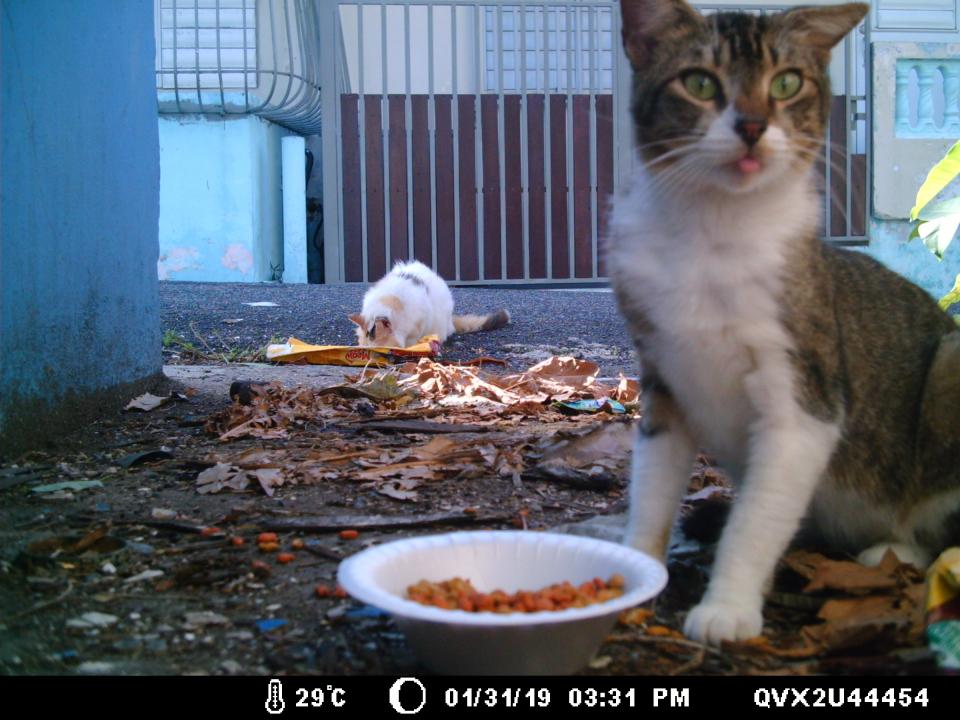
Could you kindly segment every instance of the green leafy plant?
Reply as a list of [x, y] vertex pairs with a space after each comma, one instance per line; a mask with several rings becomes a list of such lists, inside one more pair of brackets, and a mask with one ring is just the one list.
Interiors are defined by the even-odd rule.
[[[919, 238], [940, 260], [960, 229], [960, 197], [934, 202], [935, 198], [960, 175], [960, 140], [951, 147], [943, 158], [933, 166], [917, 194], [915, 204], [911, 211], [910, 219], [913, 224], [910, 239]], [[953, 289], [940, 299], [940, 306], [945, 309], [960, 301], [960, 273], [958, 275]]]

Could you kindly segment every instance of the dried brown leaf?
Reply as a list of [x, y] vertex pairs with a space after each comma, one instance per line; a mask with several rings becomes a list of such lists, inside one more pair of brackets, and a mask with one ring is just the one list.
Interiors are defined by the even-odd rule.
[[462, 442], [458, 442], [449, 438], [437, 436], [433, 438], [425, 445], [411, 449], [411, 454], [416, 457], [424, 459], [436, 459], [444, 456], [455, 450], [461, 450], [463, 446]]
[[890, 624], [876, 623], [861, 623], [849, 624], [837, 622], [818, 625], [807, 626], [802, 629], [802, 637], [811, 645], [818, 648], [818, 653], [835, 652], [843, 650], [847, 651], [869, 645], [877, 645], [888, 646], [895, 644], [898, 633], [896, 627]]
[[729, 489], [723, 486], [717, 485], [708, 485], [695, 492], [688, 494], [683, 501], [687, 503], [694, 503], [706, 501], [716, 497], [729, 497], [730, 493]]
[[869, 622], [892, 622], [910, 621], [919, 608], [907, 599], [896, 595], [872, 595], [863, 597], [851, 598], [839, 598], [831, 599], [825, 602], [818, 613], [817, 617], [828, 622], [841, 622], [853, 620], [858, 624]]
[[426, 480], [433, 480], [437, 479], [442, 468], [435, 466], [433, 462], [419, 461], [414, 461], [373, 466], [356, 473], [356, 478], [363, 480], [377, 480], [392, 477], [412, 478]]
[[380, 486], [376, 489], [378, 493], [402, 501], [415, 501], [418, 497], [418, 493], [409, 487], [404, 487], [410, 484], [406, 482], [402, 483], [387, 483]]
[[898, 582], [892, 571], [896, 569], [882, 566], [868, 567], [855, 562], [825, 559], [816, 566], [813, 576], [803, 591], [807, 593], [825, 589], [829, 589], [850, 592], [860, 592], [892, 589], [897, 586]]
[[632, 378], [628, 378], [621, 373], [618, 385], [610, 397], [626, 405], [639, 402], [640, 392], [640, 385], [638, 381]]
[[240, 474], [239, 469], [227, 463], [219, 463], [197, 475], [197, 491], [203, 494], [216, 493], [226, 487], [238, 490], [246, 489], [247, 481], [244, 475]]
[[284, 485], [284, 479], [280, 469], [274, 468], [260, 468], [249, 472], [248, 474], [255, 478], [259, 483], [265, 494], [272, 497], [276, 488]]
[[614, 466], [628, 457], [632, 441], [633, 433], [630, 424], [619, 423], [603, 423], [595, 427], [588, 432], [570, 439], [564, 439], [554, 444], [543, 453], [541, 463], [558, 462], [574, 468], [581, 468], [597, 464], [608, 466]]
[[799, 550], [788, 553], [783, 559], [784, 564], [796, 573], [809, 581], [813, 578], [816, 573], [818, 567], [824, 562], [829, 560], [826, 556], [813, 552]]
[[243, 469], [271, 468], [282, 467], [285, 459], [282, 453], [278, 453], [258, 448], [251, 448], [231, 458], [231, 463]]

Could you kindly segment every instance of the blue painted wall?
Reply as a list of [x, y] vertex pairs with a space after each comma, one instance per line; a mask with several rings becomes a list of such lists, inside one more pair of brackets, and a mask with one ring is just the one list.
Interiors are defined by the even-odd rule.
[[288, 132], [273, 123], [252, 115], [223, 118], [210, 116], [169, 114], [159, 116], [161, 178], [160, 201], [160, 254], [156, 272], [161, 280], [228, 282], [268, 281], [277, 279], [283, 264], [283, 232], [281, 184], [281, 137]]
[[938, 300], [952, 289], [956, 278], [960, 271], [960, 240], [955, 240], [944, 254], [943, 260], [938, 260], [934, 254], [928, 250], [920, 240], [906, 241], [910, 234], [910, 223], [903, 221], [889, 221], [873, 219], [871, 223], [870, 243], [867, 249], [868, 253], [892, 269], [923, 288]]
[[64, 400], [79, 401], [93, 392], [144, 379], [161, 371], [157, 269], [158, 250], [159, 164], [154, 64], [153, 4], [151, 0], [0, 0], [2, 111], [0, 286], [0, 440], [16, 425], [44, 433], [46, 417], [31, 415], [39, 408], [57, 409]]

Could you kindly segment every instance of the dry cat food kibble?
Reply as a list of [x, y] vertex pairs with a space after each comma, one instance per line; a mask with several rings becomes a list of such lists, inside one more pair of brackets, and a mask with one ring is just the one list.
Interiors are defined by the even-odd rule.
[[568, 582], [558, 583], [536, 591], [517, 591], [511, 595], [499, 589], [489, 593], [478, 592], [467, 579], [457, 578], [437, 583], [422, 580], [407, 588], [407, 598], [416, 602], [445, 609], [458, 609], [470, 612], [490, 612], [499, 613], [555, 611], [581, 607], [610, 600], [624, 595], [624, 577], [616, 573], [606, 581], [596, 578], [576, 586]]

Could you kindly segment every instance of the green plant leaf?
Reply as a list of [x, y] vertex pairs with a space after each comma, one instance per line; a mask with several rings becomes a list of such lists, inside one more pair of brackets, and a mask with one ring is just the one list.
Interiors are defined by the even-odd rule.
[[934, 253], [938, 258], [942, 259], [944, 253], [954, 238], [960, 226], [960, 214], [953, 214], [925, 222], [920, 222], [916, 229], [918, 235], [923, 241], [926, 247]]
[[960, 174], [960, 141], [957, 141], [948, 151], [944, 157], [931, 169], [917, 193], [915, 204], [911, 211], [910, 220], [916, 220], [921, 210], [934, 198], [955, 178]]
[[[960, 303], [960, 274], [958, 274], [953, 289], [939, 300], [939, 304], [942, 309], [946, 310], [954, 304]], [[957, 322], [960, 323], [960, 316], [958, 316]]]
[[929, 204], [920, 210], [918, 217], [919, 220], [931, 220], [952, 215], [960, 215], [960, 196], [946, 200]]

